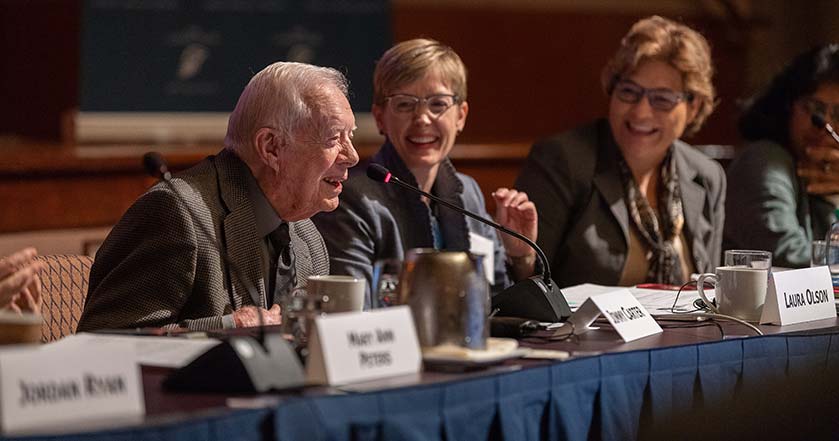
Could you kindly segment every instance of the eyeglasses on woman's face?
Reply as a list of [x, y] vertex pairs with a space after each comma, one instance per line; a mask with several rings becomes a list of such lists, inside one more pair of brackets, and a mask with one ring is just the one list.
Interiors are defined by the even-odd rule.
[[811, 96], [809, 97], [802, 98], [802, 104], [807, 112], [811, 115], [817, 114], [836, 125], [839, 121], [839, 103], [828, 103]]
[[659, 88], [647, 89], [630, 80], [619, 80], [614, 88], [613, 93], [616, 98], [625, 103], [632, 104], [638, 103], [642, 98], [646, 96], [651, 107], [656, 110], [663, 111], [669, 111], [673, 109], [682, 101], [690, 102], [693, 98], [693, 94], [686, 92], [677, 92], [673, 90], [664, 88]]
[[432, 117], [436, 118], [442, 115], [459, 101], [458, 95], [446, 94], [440, 94], [427, 96], [423, 98], [412, 95], [404, 94], [396, 94], [385, 97], [386, 105], [395, 113], [403, 115], [414, 115], [421, 104], [425, 107]]

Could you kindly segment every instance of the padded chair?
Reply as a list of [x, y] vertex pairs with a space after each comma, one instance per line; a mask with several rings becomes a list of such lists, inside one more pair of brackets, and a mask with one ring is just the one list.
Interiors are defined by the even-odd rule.
[[42, 341], [47, 343], [75, 333], [78, 322], [81, 316], [88, 288], [88, 279], [93, 257], [81, 255], [44, 255], [36, 258], [46, 263], [46, 268], [41, 272], [42, 290], [42, 313], [44, 320], [42, 327]]

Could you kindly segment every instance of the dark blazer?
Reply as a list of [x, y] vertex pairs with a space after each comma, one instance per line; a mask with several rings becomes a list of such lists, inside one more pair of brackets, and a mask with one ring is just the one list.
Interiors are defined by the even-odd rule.
[[[193, 329], [213, 329], [222, 327], [222, 317], [243, 306], [254, 303], [243, 278], [257, 291], [262, 307], [266, 304], [266, 286], [255, 222], [253, 207], [247, 196], [246, 179], [250, 170], [234, 153], [224, 150], [172, 179], [173, 184], [184, 197], [180, 199], [165, 182], [157, 184], [135, 202], [113, 229], [98, 251], [91, 270], [88, 294], [77, 330], [84, 331], [106, 328], [156, 327], [177, 325]], [[323, 240], [310, 220], [291, 222], [290, 230], [295, 259], [298, 286], [304, 285], [309, 275], [328, 273], [328, 256]], [[224, 249], [237, 268], [233, 269], [223, 262], [217, 243]], [[189, 205], [195, 217], [191, 215], [185, 204]]]
[[[618, 162], [620, 154], [607, 121], [602, 119], [593, 123], [539, 142], [534, 145], [516, 182], [516, 188], [525, 191], [536, 204], [539, 215], [538, 243], [543, 249], [551, 265], [552, 277], [562, 287], [586, 283], [617, 285], [624, 267], [628, 251], [630, 219], [625, 201], [625, 192], [620, 178]], [[719, 263], [724, 219], [725, 177], [721, 166], [678, 139], [673, 145], [673, 156], [679, 176], [685, 220], [685, 237], [697, 272], [712, 272]]]
[[725, 227], [724, 242], [727, 248], [767, 250], [773, 252], [773, 265], [785, 267], [806, 267], [810, 265], [811, 244], [814, 239], [823, 239], [835, 218], [833, 204], [818, 195], [808, 195], [804, 182], [797, 176], [795, 159], [783, 146], [768, 140], [752, 142], [742, 149], [738, 156], [728, 167], [727, 178], [729, 183], [726, 201], [729, 214]]
[[[330, 255], [332, 273], [351, 275], [368, 281], [366, 308], [375, 307], [370, 290], [374, 265], [380, 259], [403, 259], [406, 251], [415, 248], [433, 248], [433, 241], [430, 210], [418, 195], [395, 185], [386, 185], [369, 179], [365, 174], [367, 163], [353, 168], [345, 185], [340, 204], [336, 211], [314, 215], [313, 220], [325, 238]], [[448, 250], [468, 251], [470, 247], [470, 231], [494, 241], [495, 284], [492, 290], [497, 291], [509, 285], [504, 246], [494, 229], [442, 206], [436, 215]], [[457, 172], [447, 158], [439, 167], [432, 193], [468, 210], [489, 218], [479, 186], [471, 177]], [[415, 178], [390, 144], [385, 144], [370, 161], [386, 166], [397, 178], [417, 187]]]

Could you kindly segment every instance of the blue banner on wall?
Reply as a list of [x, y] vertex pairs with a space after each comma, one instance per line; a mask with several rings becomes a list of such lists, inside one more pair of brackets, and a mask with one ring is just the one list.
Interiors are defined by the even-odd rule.
[[231, 112], [244, 86], [255, 72], [276, 61], [297, 61], [336, 68], [346, 74], [350, 82], [351, 104], [356, 111], [369, 112], [372, 100], [372, 76], [375, 62], [391, 44], [390, 9], [388, 0], [85, 0], [83, 17], [80, 112]]

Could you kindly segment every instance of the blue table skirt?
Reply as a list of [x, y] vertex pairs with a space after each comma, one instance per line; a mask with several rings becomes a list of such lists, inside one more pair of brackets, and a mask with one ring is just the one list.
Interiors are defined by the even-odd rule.
[[261, 409], [230, 412], [222, 415], [191, 418], [187, 421], [180, 420], [176, 422], [151, 425], [140, 428], [129, 428], [103, 431], [86, 434], [39, 437], [18, 437], [1, 439], [25, 440], [98, 441], [123, 441], [152, 440], [157, 441], [170, 440], [179, 441], [262, 440], [274, 439], [274, 431], [270, 424], [274, 412], [269, 409]]
[[634, 439], [644, 432], [644, 425], [657, 423], [698, 406], [715, 406], [729, 399], [741, 388], [798, 377], [814, 370], [839, 371], [839, 334], [797, 336], [769, 336], [603, 355], [454, 382], [432, 384], [371, 393], [290, 399], [271, 409], [239, 411], [214, 417], [200, 418], [174, 424], [43, 439], [82, 440], [247, 440], [276, 439], [282, 441], [307, 440], [485, 440], [489, 439], [538, 440]]
[[273, 410], [277, 439], [283, 441], [306, 440], [485, 440], [490, 439], [539, 440], [635, 439], [641, 432], [640, 424], [665, 422], [675, 414], [688, 412], [696, 406], [715, 406], [729, 399], [741, 388], [778, 381], [826, 368], [839, 371], [839, 334], [798, 336], [770, 336], [603, 355], [458, 382], [420, 386], [376, 393], [301, 399], [286, 403]]

